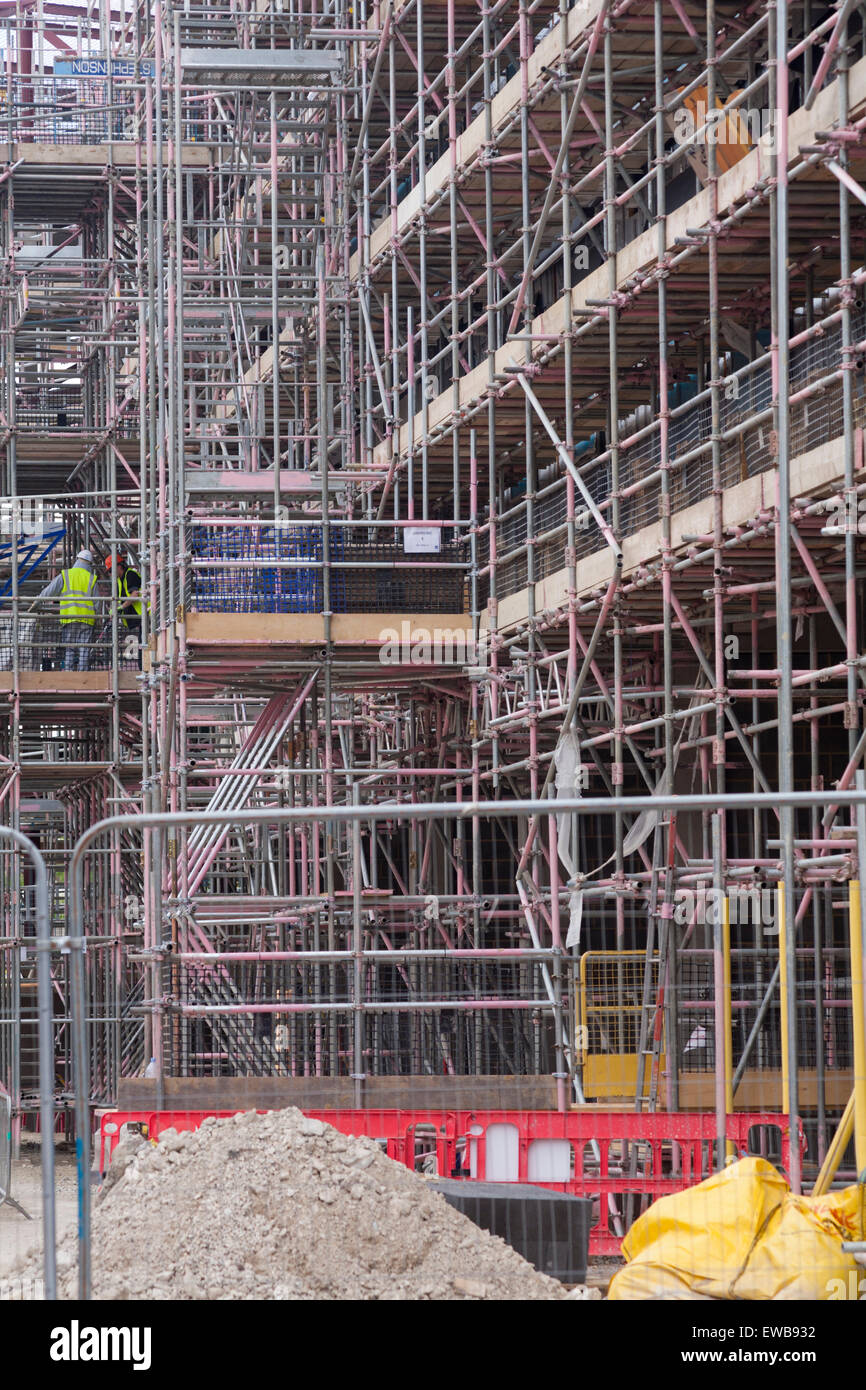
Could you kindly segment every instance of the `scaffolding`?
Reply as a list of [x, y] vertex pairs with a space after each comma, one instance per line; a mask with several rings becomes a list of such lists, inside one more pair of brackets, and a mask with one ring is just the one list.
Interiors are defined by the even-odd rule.
[[[850, 951], [859, 922], [857, 816], [832, 796], [854, 786], [866, 752], [862, 539], [866, 354], [866, 7], [714, 0], [496, 0], [475, 10], [451, 0], [295, 0], [73, 7], [5, 5], [0, 191], [3, 517], [0, 539], [0, 815], [45, 854], [55, 935], [70, 931], [70, 855], [87, 828], [110, 817], [82, 858], [91, 1102], [112, 1105], [154, 1057], [158, 1080], [352, 1082], [354, 1104], [401, 1104], [422, 1078], [467, 1109], [507, 1087], [530, 1108], [618, 1103], [627, 1110], [777, 1110], [806, 1125], [805, 1167], [817, 1172], [854, 1085], [859, 980]], [[21, 1124], [37, 1106], [32, 884], [18, 848], [1, 850], [0, 1073]], [[42, 591], [87, 547], [99, 576], [93, 630], [75, 640]], [[58, 945], [54, 965], [57, 1103], [68, 1107], [72, 1089], [66, 957]], [[823, 801], [677, 809], [673, 795], [758, 797], [809, 790]], [[143, 577], [138, 628], [113, 579], [120, 559]], [[556, 809], [578, 795], [607, 798], [604, 815]], [[629, 809], [637, 795], [660, 797], [657, 812]], [[511, 802], [551, 805], [514, 815]]]

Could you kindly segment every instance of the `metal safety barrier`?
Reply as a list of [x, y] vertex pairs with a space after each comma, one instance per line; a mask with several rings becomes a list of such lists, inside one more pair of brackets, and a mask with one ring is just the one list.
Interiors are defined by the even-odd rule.
[[[36, 951], [37, 976], [39, 1066], [42, 1193], [45, 1298], [50, 1301], [56, 1299], [56, 1231], [54, 1177], [54, 1076], [52, 1020], [52, 990], [49, 953], [57, 943], [51, 936], [47, 865], [39, 849], [19, 831], [0, 824], [0, 841], [6, 840], [27, 854], [34, 868], [35, 941], [27, 943]], [[10, 1123], [0, 1119], [7, 1148], [5, 1179], [2, 1153], [0, 1149], [0, 1181], [5, 1201], [9, 1198], [12, 1150], [10, 1105]]]
[[[540, 818], [574, 813], [593, 816], [695, 811], [721, 814], [730, 809], [777, 810], [781, 807], [850, 807], [856, 814], [861, 863], [866, 863], [866, 784], [861, 777], [857, 790], [838, 790], [758, 793], [746, 791], [722, 794], [646, 795], [615, 799], [604, 797], [484, 802], [389, 804], [312, 807], [273, 807], [259, 810], [161, 813], [109, 817], [90, 826], [75, 843], [69, 867], [70, 895], [70, 936], [65, 944], [72, 955], [70, 981], [79, 1195], [79, 1296], [86, 1300], [91, 1294], [90, 1195], [89, 1150], [91, 1119], [84, 956], [86, 948], [84, 881], [85, 856], [89, 845], [101, 834], [114, 830], [151, 829], [160, 831], [182, 826], [283, 825], [315, 819], [331, 825], [352, 824], [357, 836], [361, 821], [391, 821], [403, 815], [423, 820], [451, 817], [465, 822], [488, 815]], [[721, 1167], [728, 1153], [730, 1107], [726, 1107], [725, 1075], [717, 1070], [714, 1113], [689, 1118], [689, 1123], [709, 1127], [717, 1164]], [[800, 1132], [796, 1046], [788, 1062], [788, 1124]], [[611, 1176], [598, 1138], [601, 1116], [593, 1115], [593, 1157], [598, 1166], [594, 1191], [607, 1187]], [[780, 960], [792, 980], [796, 978], [796, 934], [791, 930], [780, 943]], [[799, 1191], [801, 1156], [799, 1144], [788, 1147], [792, 1186]], [[852, 942], [866, 936], [866, 921], [859, 898]], [[668, 1124], [669, 1116], [637, 1115], [638, 1122]], [[561, 1013], [551, 985], [551, 1001], [537, 1006]], [[560, 1114], [566, 1115], [564, 1082], [559, 1078]], [[362, 1010], [354, 1009], [356, 1051]], [[362, 909], [359, 893], [353, 906], [358, 920]], [[866, 1104], [861, 1104], [861, 1125], [866, 1115]], [[557, 937], [554, 954], [564, 950]], [[266, 1006], [282, 1012], [286, 1005]]]
[[12, 1136], [12, 1120], [11, 1099], [4, 1089], [0, 1085], [0, 1205], [7, 1201], [11, 1192]]

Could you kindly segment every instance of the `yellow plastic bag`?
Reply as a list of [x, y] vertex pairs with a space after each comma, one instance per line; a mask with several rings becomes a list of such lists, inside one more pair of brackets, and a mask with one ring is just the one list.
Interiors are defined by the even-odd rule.
[[860, 1240], [863, 1230], [861, 1206], [866, 1198], [863, 1188], [854, 1186], [816, 1199], [788, 1193], [779, 1212], [774, 1217], [767, 1232], [759, 1239], [742, 1273], [733, 1285], [731, 1297], [754, 1300], [767, 1299], [790, 1300], [826, 1300], [838, 1296], [839, 1282], [847, 1290], [858, 1287], [858, 1274], [862, 1274], [853, 1257], [842, 1251], [842, 1240]]
[[858, 1268], [853, 1258], [840, 1249], [843, 1239], [861, 1239], [863, 1190], [854, 1187], [818, 1199], [792, 1195], [784, 1178], [765, 1160], [752, 1157], [738, 1161], [691, 1189], [660, 1199], [633, 1224], [622, 1245], [629, 1264], [614, 1276], [608, 1296], [613, 1299], [828, 1299], [839, 1296], [840, 1279], [849, 1287], [849, 1274]]

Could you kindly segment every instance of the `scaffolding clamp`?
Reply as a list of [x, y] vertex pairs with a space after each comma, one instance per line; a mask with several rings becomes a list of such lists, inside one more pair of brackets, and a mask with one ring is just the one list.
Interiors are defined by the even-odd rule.
[[55, 938], [52, 944], [59, 950], [62, 955], [68, 955], [75, 951], [80, 951], [82, 955], [86, 954], [87, 946], [86, 937], [74, 937], [67, 935], [63, 935]]

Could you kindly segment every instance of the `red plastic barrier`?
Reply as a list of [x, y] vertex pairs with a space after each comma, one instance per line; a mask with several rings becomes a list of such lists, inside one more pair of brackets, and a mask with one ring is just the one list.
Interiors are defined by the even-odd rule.
[[[415, 1171], [426, 1154], [435, 1155], [439, 1175], [484, 1180], [488, 1172], [487, 1136], [491, 1126], [512, 1126], [509, 1148], [513, 1151], [516, 1130], [516, 1165], [512, 1165], [507, 1180], [525, 1182], [580, 1196], [599, 1198], [599, 1215], [590, 1235], [590, 1254], [619, 1254], [621, 1237], [613, 1228], [614, 1215], [623, 1216], [623, 1198], [629, 1197], [632, 1221], [656, 1197], [695, 1185], [714, 1171], [716, 1124], [715, 1114], [615, 1112], [589, 1109], [580, 1111], [358, 1110], [307, 1110], [308, 1116], [321, 1119], [348, 1135], [371, 1137], [382, 1141], [388, 1156]], [[209, 1116], [228, 1118], [237, 1111], [113, 1111], [102, 1113], [99, 1141], [99, 1166], [104, 1172], [125, 1122], [143, 1123], [153, 1141], [166, 1129], [193, 1131]], [[787, 1115], [763, 1112], [728, 1115], [725, 1134], [738, 1155], [758, 1152], [759, 1132], [767, 1127], [778, 1131], [777, 1145], [783, 1170], [790, 1167], [790, 1129]], [[533, 1143], [546, 1140], [567, 1140], [571, 1146], [569, 1181], [541, 1182], [529, 1176]], [[802, 1124], [797, 1135], [801, 1150], [805, 1147]], [[491, 1173], [491, 1180], [504, 1180], [498, 1169]]]

